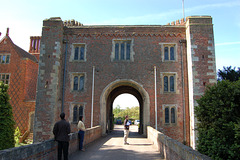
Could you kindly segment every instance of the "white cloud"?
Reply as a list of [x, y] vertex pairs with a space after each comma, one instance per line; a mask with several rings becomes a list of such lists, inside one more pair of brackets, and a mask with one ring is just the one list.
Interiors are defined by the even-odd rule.
[[240, 6], [240, 1], [235, 1], [231, 2], [221, 3], [214, 4], [210, 4], [202, 5], [190, 8], [186, 8], [185, 10], [186, 12], [190, 12], [198, 10], [201, 10], [209, 8], [214, 8], [229, 7], [233, 7]]
[[[137, 24], [144, 24], [149, 23], [151, 24], [155, 22], [156, 23], [157, 21], [157, 24], [166, 22], [171, 21], [171, 18], [174, 17], [176, 18], [176, 15], [182, 16], [182, 8], [178, 9], [170, 10], [169, 11], [156, 14], [150, 14], [138, 16], [132, 16], [121, 18], [115, 18], [100, 22], [98, 23], [103, 25], [110, 24], [108, 25], [121, 24], [130, 24], [128, 25]], [[211, 8], [211, 9], [225, 7], [233, 7], [240, 6], [240, 1], [235, 1], [231, 2], [221, 3], [214, 4], [210, 4], [202, 5], [194, 7], [189, 8], [185, 8], [185, 13], [189, 13], [188, 15], [192, 13], [191, 12], [195, 11], [194, 12]], [[99, 25], [95, 23], [93, 24], [89, 24], [92, 25]], [[176, 19], [172, 19], [173, 20], [178, 20]]]
[[223, 43], [219, 43], [215, 44], [215, 46], [219, 46], [228, 45], [233, 45], [240, 44], [240, 42], [225, 42]]

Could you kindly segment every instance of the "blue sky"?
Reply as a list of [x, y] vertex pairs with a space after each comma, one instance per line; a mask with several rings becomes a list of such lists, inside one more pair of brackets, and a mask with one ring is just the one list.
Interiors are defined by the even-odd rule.
[[[0, 17], [0, 32], [2, 32], [0, 39], [5, 35], [7, 26], [10, 28], [10, 36], [15, 44], [28, 51], [29, 47], [30, 36], [41, 36], [42, 21], [47, 18], [54, 17], [60, 17], [64, 20], [74, 19], [86, 25], [112, 25], [116, 24], [125, 25], [149, 25], [153, 24], [160, 25], [164, 25], [170, 22], [183, 18], [182, 5], [182, 0], [123, 0], [119, 1], [107, 0], [83, 0], [71, 0], [67, 1], [59, 0], [43, 0], [39, 1], [21, 0], [9, 0], [7, 1], [2, 1], [0, 8], [1, 12]], [[233, 66], [240, 67], [239, 63], [240, 57], [240, 0], [184, 0], [185, 12], [185, 17], [195, 15], [209, 15], [213, 17], [215, 41], [216, 63], [217, 69], [221, 69], [225, 66]]]
[[[32, 0], [5, 0], [0, 3], [0, 32], [2, 32], [0, 39], [2, 39], [6, 33], [6, 28], [10, 27], [10, 36], [15, 44], [28, 51], [29, 49], [30, 36], [41, 36], [42, 21], [47, 18], [54, 17], [61, 17], [62, 20], [67, 20], [74, 19], [86, 25], [113, 25], [117, 24], [122, 25], [163, 25], [182, 18], [183, 17], [182, 4], [182, 0], [123, 0], [119, 1], [109, 0], [68, 0], [42, 0], [38, 1]], [[240, 0], [184, 0], [185, 12], [185, 17], [196, 15], [209, 15], [213, 17], [215, 41], [216, 64], [217, 69], [221, 69], [225, 66], [233, 66], [240, 67], [239, 63], [240, 59]], [[129, 102], [125, 104], [121, 104], [121, 107], [126, 107], [137, 106], [138, 104], [137, 100], [126, 95], [122, 95], [119, 102], [116, 98], [116, 105], [122, 101]], [[129, 104], [130, 101], [134, 103]]]

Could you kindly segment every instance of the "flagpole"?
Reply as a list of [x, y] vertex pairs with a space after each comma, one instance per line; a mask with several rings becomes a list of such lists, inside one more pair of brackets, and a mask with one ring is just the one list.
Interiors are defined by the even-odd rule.
[[182, 0], [183, 13], [183, 18], [185, 19], [184, 6], [184, 0]]

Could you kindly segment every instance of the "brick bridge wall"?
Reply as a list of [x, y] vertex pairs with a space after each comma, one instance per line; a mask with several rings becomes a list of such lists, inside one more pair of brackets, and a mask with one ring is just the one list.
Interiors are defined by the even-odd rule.
[[210, 158], [208, 156], [204, 155], [193, 149], [167, 136], [160, 132], [149, 126], [147, 128], [147, 138], [152, 141], [154, 145], [158, 148], [158, 150], [163, 157], [167, 160], [210, 160]]
[[[41, 142], [39, 142], [29, 145], [3, 150], [0, 151], [0, 160], [16, 159], [21, 160], [38, 160], [43, 159], [48, 160], [57, 159], [57, 142], [52, 139], [49, 140]], [[84, 145], [88, 144], [101, 137], [102, 133], [102, 131], [101, 126], [95, 126], [97, 127], [90, 128], [86, 130], [85, 135], [84, 141]], [[69, 154], [76, 152], [78, 149], [78, 136], [77, 132], [71, 134], [70, 138], [69, 147]]]

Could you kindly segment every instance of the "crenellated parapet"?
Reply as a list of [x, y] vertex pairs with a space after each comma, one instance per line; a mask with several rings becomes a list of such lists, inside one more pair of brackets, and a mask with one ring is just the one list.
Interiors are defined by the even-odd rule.
[[83, 26], [83, 24], [79, 22], [74, 20], [74, 19], [70, 20], [66, 20], [63, 22], [64, 26]]
[[175, 26], [181, 25], [185, 25], [186, 23], [185, 19], [183, 17], [181, 20], [177, 20], [170, 23], [167, 23], [167, 25], [171, 25], [172, 26], [177, 25]]

